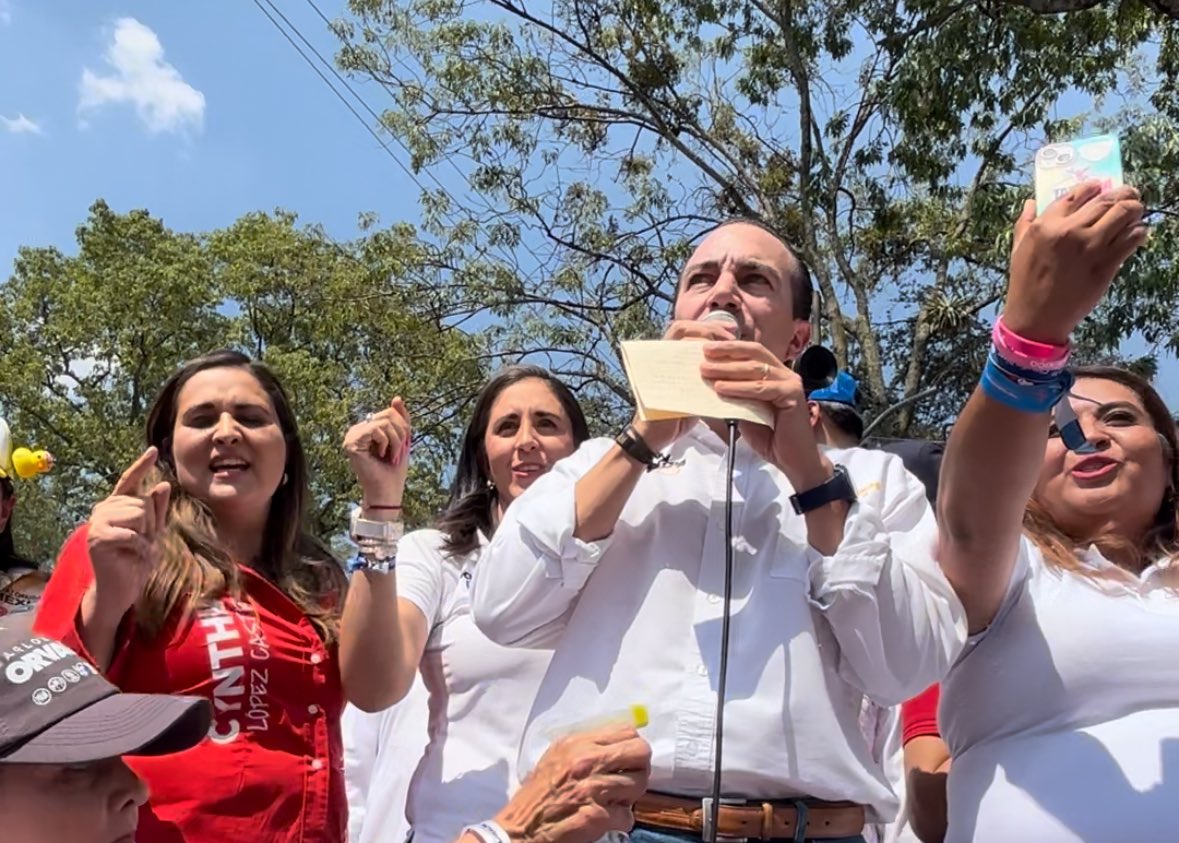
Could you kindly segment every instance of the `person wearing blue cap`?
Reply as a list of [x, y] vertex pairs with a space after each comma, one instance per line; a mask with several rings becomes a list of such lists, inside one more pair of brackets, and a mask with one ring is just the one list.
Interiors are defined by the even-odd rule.
[[862, 441], [864, 430], [864, 422], [859, 412], [860, 394], [858, 381], [846, 371], [839, 371], [834, 380], [829, 386], [811, 391], [808, 396], [812, 411], [813, 424], [816, 415], [824, 437], [829, 445], [841, 448], [858, 447]]

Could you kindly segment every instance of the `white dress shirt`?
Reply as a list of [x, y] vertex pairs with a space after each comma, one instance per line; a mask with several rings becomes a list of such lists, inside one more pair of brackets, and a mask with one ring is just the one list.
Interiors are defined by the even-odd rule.
[[406, 809], [407, 794], [411, 778], [427, 745], [428, 725], [428, 699], [420, 674], [416, 674], [410, 691], [400, 702], [380, 712], [368, 713], [347, 705], [342, 718], [344, 751], [345, 781], [349, 807], [349, 843], [403, 843], [409, 831]]
[[[938, 719], [953, 760], [948, 779], [948, 843], [1024, 840], [1040, 843], [1119, 843], [1174, 839], [1179, 821], [1179, 593], [1163, 584], [1170, 572], [1156, 564], [1139, 579], [1097, 580], [1046, 566], [1038, 548], [1025, 538], [1006, 600], [989, 628], [973, 638], [942, 684]], [[1093, 548], [1082, 558], [1085, 565], [1116, 573], [1112, 565]]]
[[[506, 648], [487, 639], [471, 621], [469, 591], [480, 553], [456, 558], [443, 555], [443, 535], [435, 530], [418, 530], [399, 541], [396, 572], [398, 596], [415, 604], [426, 617], [430, 630], [419, 670], [429, 698], [428, 742], [412, 776], [407, 797], [406, 815], [413, 830], [413, 843], [452, 843], [465, 825], [492, 818], [502, 809], [517, 784], [516, 760], [529, 708], [552, 653], [548, 649]], [[376, 840], [400, 843], [395, 826], [374, 830]]]
[[882, 707], [865, 697], [860, 722], [862, 732], [869, 746], [873, 760], [880, 765], [900, 804], [900, 809], [895, 820], [889, 823], [870, 823], [864, 830], [865, 843], [920, 843], [908, 823], [906, 807], [906, 786], [903, 755], [901, 706]]
[[[865, 694], [883, 705], [898, 704], [943, 676], [965, 640], [965, 618], [960, 604], [932, 557], [937, 531], [924, 489], [891, 453], [858, 449], [827, 451], [832, 461], [846, 465], [859, 497], [848, 513], [843, 542], [828, 558], [809, 548], [804, 517], [794, 514], [788, 499], [794, 493], [784, 475], [738, 441], [734, 481], [734, 580], [723, 759], [725, 796], [770, 799], [804, 796], [866, 804], [874, 821], [892, 819], [897, 802], [880, 764], [874, 762], [858, 723]], [[521, 756], [522, 772], [533, 766], [556, 727], [637, 703], [649, 706], [652, 720], [644, 733], [654, 749], [651, 790], [697, 797], [710, 793], [724, 571], [725, 442], [700, 423], [669, 449], [685, 465], [648, 473], [640, 478], [609, 539], [590, 543], [575, 539], [574, 484], [615, 445], [611, 440], [591, 440], [533, 484], [507, 512], [481, 564], [473, 601], [474, 620], [492, 639], [507, 645], [554, 639], [555, 629], [565, 628], [536, 700]]]

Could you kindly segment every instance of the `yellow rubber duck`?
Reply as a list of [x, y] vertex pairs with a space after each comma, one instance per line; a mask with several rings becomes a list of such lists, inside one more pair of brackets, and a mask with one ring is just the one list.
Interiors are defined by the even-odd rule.
[[11, 431], [6, 421], [0, 418], [0, 477], [18, 477], [26, 480], [48, 472], [53, 468], [54, 459], [51, 453], [43, 449], [31, 449], [27, 447], [13, 448]]

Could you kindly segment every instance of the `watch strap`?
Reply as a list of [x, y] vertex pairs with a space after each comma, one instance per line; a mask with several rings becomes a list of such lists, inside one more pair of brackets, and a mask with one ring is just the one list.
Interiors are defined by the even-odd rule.
[[790, 496], [790, 502], [796, 514], [804, 515], [830, 503], [838, 501], [855, 502], [857, 497], [846, 468], [842, 465], [835, 464], [831, 478], [812, 489]]
[[660, 455], [650, 448], [632, 424], [627, 426], [615, 437], [615, 441], [626, 454], [636, 461], [645, 466], [648, 471], [652, 470], [657, 467]]

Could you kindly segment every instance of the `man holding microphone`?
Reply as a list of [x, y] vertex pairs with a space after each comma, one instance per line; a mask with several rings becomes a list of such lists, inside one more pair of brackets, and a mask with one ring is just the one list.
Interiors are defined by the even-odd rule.
[[[705, 236], [680, 275], [673, 321], [664, 338], [705, 342], [701, 375], [721, 397], [762, 402], [773, 412], [773, 428], [739, 421], [732, 494], [733, 571], [721, 796], [715, 832], [725, 838], [859, 841], [864, 824], [892, 819], [897, 801], [858, 728], [864, 696], [884, 706], [901, 702], [944, 674], [966, 638], [963, 611], [933, 559], [936, 527], [922, 487], [894, 456], [877, 451], [820, 449], [812, 431], [802, 383], [789, 364], [809, 342], [810, 277], [784, 241], [756, 222], [723, 223]], [[559, 725], [639, 703], [650, 708], [651, 792], [635, 806], [634, 843], [707, 839], [713, 775], [725, 566], [727, 432], [723, 421], [678, 420], [646, 422], [636, 418], [614, 439], [591, 440], [532, 486], [505, 514], [476, 576], [472, 610], [477, 624], [492, 639], [507, 646], [558, 642], [525, 738], [520, 769], [528, 770]], [[728, 323], [705, 318], [719, 310], [732, 315]]]

